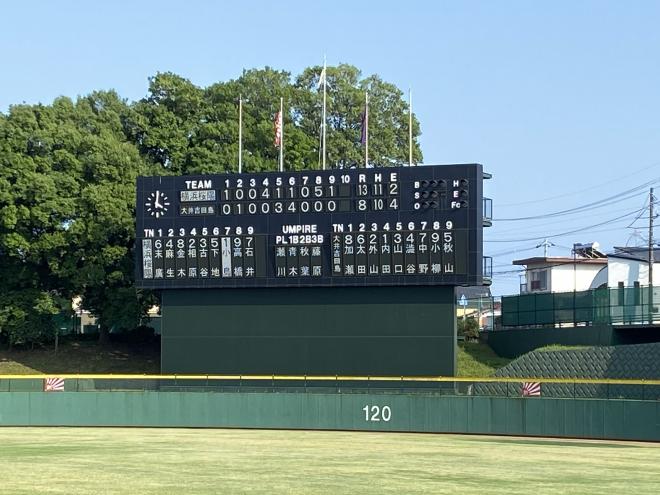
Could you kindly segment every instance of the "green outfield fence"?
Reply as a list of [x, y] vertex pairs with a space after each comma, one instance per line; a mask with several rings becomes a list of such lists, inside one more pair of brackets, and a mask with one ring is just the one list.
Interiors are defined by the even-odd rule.
[[619, 325], [660, 323], [660, 314], [657, 309], [660, 304], [660, 287], [637, 286], [633, 287], [604, 288], [582, 291], [554, 293], [534, 293], [502, 297], [502, 327], [562, 325], [563, 324], [584, 325]]
[[[660, 380], [578, 380], [531, 378], [382, 377], [348, 376], [316, 376], [162, 375], [146, 376], [124, 375], [1, 375], [0, 380], [0, 426], [28, 426], [258, 428], [489, 434], [654, 441], [660, 442]], [[63, 391], [44, 392], [44, 384], [55, 379], [63, 379]], [[525, 383], [531, 391], [539, 387], [539, 396], [522, 396]]]
[[[534, 378], [379, 377], [353, 376], [322, 376], [160, 375], [146, 376], [124, 375], [1, 375], [0, 380], [0, 426], [28, 426], [256, 428], [494, 434], [653, 441], [660, 442], [660, 380], [577, 380]], [[63, 391], [45, 392], [44, 385], [63, 378]], [[522, 396], [525, 384], [540, 388], [538, 396]]]

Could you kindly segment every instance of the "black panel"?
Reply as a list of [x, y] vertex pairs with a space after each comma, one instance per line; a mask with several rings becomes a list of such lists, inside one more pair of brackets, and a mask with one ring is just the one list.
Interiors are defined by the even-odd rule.
[[137, 186], [137, 252], [136, 283], [138, 287], [162, 289], [179, 288], [446, 285], [482, 285], [482, 166], [477, 164], [389, 168], [169, 177], [140, 177]]

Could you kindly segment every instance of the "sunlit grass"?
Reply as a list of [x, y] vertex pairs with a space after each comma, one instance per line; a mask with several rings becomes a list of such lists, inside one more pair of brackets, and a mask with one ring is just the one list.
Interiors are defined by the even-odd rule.
[[325, 494], [399, 494], [444, 493], [513, 495], [530, 493], [555, 494], [593, 494], [614, 493], [656, 494], [660, 485], [660, 447], [653, 444], [575, 441], [424, 434], [189, 429], [56, 428], [0, 428], [0, 465], [3, 471], [0, 493], [21, 494], [47, 493], [76, 494], [223, 494], [244, 493], [259, 494], [302, 493]]

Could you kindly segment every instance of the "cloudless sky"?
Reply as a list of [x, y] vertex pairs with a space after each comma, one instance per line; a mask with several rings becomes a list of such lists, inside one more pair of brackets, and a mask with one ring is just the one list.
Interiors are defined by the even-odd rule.
[[[132, 102], [145, 96], [149, 77], [160, 71], [172, 71], [202, 86], [239, 77], [244, 68], [275, 67], [296, 75], [308, 66], [322, 64], [324, 52], [330, 65], [346, 62], [359, 67], [365, 75], [376, 73], [405, 91], [412, 87], [414, 110], [421, 123], [423, 160], [428, 164], [480, 162], [494, 176], [484, 189], [494, 202], [495, 226], [485, 231], [484, 253], [494, 256], [494, 294], [517, 293], [519, 279], [511, 260], [542, 254], [542, 248], [534, 248], [546, 237], [600, 224], [578, 232], [552, 237], [551, 255], [569, 255], [573, 243], [599, 241], [603, 250], [611, 252], [612, 246], [644, 242], [649, 214], [635, 212], [644, 206], [651, 180], [660, 180], [660, 1], [372, 1], [153, 1], [38, 1], [4, 2], [0, 10], [0, 113], [17, 103], [49, 103], [59, 95], [74, 97], [110, 87]], [[496, 220], [540, 215], [590, 204], [602, 206], [571, 215], [521, 221]], [[639, 185], [639, 190], [620, 196]], [[615, 202], [602, 201], [616, 195]]]

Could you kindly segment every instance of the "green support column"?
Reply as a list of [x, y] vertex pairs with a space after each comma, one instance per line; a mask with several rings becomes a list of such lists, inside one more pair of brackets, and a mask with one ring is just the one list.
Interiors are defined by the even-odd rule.
[[334, 288], [240, 289], [165, 290], [162, 296], [162, 373], [340, 375], [401, 376], [437, 375], [452, 376], [456, 374], [456, 313], [453, 287], [398, 287], [352, 288]]

